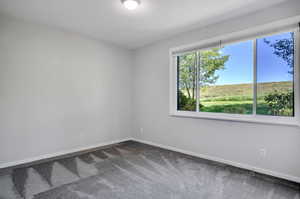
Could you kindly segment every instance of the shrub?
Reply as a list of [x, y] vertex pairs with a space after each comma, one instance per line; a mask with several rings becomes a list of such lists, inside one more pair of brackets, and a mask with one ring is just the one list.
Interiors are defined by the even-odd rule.
[[275, 90], [275, 92], [267, 95], [267, 96], [264, 97], [264, 99], [268, 105], [270, 109], [272, 115], [281, 116], [289, 116], [293, 115], [293, 106], [294, 94], [292, 91], [286, 92], [279, 92]]
[[[196, 107], [196, 99], [189, 98], [180, 91], [178, 91], [178, 110], [191, 111], [195, 111]], [[204, 106], [200, 104], [199, 106], [200, 108]]]

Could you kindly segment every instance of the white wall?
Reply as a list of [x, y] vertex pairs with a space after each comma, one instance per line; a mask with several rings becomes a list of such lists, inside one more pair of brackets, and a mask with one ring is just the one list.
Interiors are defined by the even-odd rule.
[[[291, 0], [286, 3], [245, 17], [221, 23], [164, 40], [137, 50], [132, 58], [131, 52], [112, 45], [88, 39], [75, 34], [61, 31], [42, 26], [25, 23], [6, 18], [0, 17], [0, 165], [13, 162], [45, 155], [130, 137], [133, 129], [135, 137], [148, 141], [173, 147], [256, 167], [298, 180], [300, 179], [300, 129], [296, 127], [279, 126], [199, 119], [169, 117], [169, 48], [244, 29], [253, 26], [300, 14], [300, 5], [297, 0]], [[259, 148], [267, 148], [267, 159], [260, 159], [258, 154]], [[140, 134], [141, 126], [145, 130]], [[131, 59], [134, 58], [133, 69]]]
[[112, 45], [102, 43], [79, 36], [75, 34], [61, 31], [42, 26], [20, 22], [7, 18], [0, 17], [0, 165], [29, 158], [55, 153], [131, 137], [131, 72], [131, 52]]
[[[237, 31], [289, 17], [300, 15], [300, 5], [298, 0], [296, 0], [240, 18], [224, 22], [186, 33], [156, 43], [135, 51], [134, 78], [134, 93], [133, 97], [134, 109], [134, 129], [135, 137], [147, 141], [159, 144], [170, 146], [215, 158], [218, 158], [252, 167], [257, 167], [261, 171], [294, 180], [300, 181], [300, 128], [287, 126], [279, 126], [238, 122], [172, 117], [169, 117], [169, 48], [188, 44], [209, 38]], [[259, 149], [267, 148], [267, 155], [265, 159], [259, 158]], [[143, 134], [140, 133], [140, 128], [143, 128]]]

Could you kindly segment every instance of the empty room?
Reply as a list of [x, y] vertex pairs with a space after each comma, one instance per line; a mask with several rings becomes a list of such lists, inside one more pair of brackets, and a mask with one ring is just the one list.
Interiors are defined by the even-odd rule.
[[0, 0], [0, 199], [300, 199], [300, 0], [78, 0]]

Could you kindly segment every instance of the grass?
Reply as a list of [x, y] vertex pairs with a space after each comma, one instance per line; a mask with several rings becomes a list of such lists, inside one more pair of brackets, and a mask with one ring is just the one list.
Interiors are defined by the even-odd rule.
[[[209, 100], [218, 100], [218, 98], [232, 100], [239, 100], [252, 99], [253, 93], [253, 91], [252, 84], [234, 84], [230, 85], [220, 85], [210, 86], [204, 87], [200, 89], [202, 101]], [[285, 92], [292, 88], [293, 84], [292, 82], [288, 81], [283, 81], [281, 82], [274, 82], [262, 83], [258, 83], [257, 88], [259, 97], [262, 98], [276, 89], [276, 90], [281, 92]]]
[[[228, 113], [247, 114], [252, 114], [253, 110], [253, 101], [217, 101], [215, 102], [203, 102], [201, 103], [204, 107], [201, 108], [201, 111], [204, 112], [217, 112]], [[258, 104], [259, 104], [258, 108], [257, 113], [265, 115], [269, 115], [270, 113], [268, 105], [263, 101], [259, 99]]]
[[[222, 85], [208, 86], [200, 89], [200, 102], [203, 106], [200, 111], [207, 112], [218, 112], [227, 113], [248, 114], [252, 114], [253, 100], [253, 91], [252, 84], [235, 84], [231, 85]], [[280, 92], [287, 92], [293, 88], [293, 83], [288, 81], [283, 81], [281, 82], [277, 82], [259, 83], [257, 86], [258, 96], [257, 109], [257, 113], [267, 115], [271, 114], [270, 110], [264, 99], [265, 96], [275, 91], [276, 90]]]

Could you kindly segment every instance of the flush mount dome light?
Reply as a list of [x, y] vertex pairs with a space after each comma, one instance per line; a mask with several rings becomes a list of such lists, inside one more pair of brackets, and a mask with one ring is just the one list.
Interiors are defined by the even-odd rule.
[[137, 8], [140, 3], [140, 1], [138, 0], [121, 0], [121, 1], [125, 7], [126, 8], [129, 10], [133, 10]]

